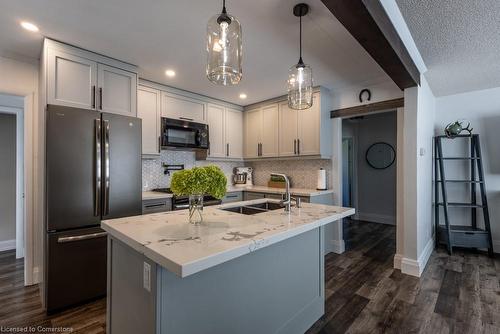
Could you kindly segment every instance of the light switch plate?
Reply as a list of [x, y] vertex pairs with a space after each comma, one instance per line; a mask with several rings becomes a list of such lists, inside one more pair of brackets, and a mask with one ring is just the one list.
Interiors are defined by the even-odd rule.
[[151, 292], [151, 266], [149, 263], [145, 262], [143, 264], [143, 288], [149, 292]]

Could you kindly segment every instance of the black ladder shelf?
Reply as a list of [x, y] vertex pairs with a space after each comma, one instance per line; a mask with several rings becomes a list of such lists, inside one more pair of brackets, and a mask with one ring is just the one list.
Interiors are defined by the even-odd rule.
[[[446, 244], [450, 256], [454, 247], [487, 248], [490, 256], [493, 256], [492, 240], [488, 207], [486, 193], [483, 168], [479, 135], [474, 133], [473, 135], [461, 135], [452, 137], [442, 136], [438, 136], [434, 137], [435, 153], [435, 217], [436, 239], [436, 247], [441, 243]], [[470, 139], [470, 156], [466, 157], [444, 157], [442, 148], [443, 140], [449, 140], [456, 138], [461, 138]], [[447, 160], [452, 160], [465, 161], [470, 163], [470, 179], [466, 180], [451, 180], [446, 179], [445, 166]], [[447, 183], [457, 183], [470, 184], [470, 202], [464, 203], [448, 202]], [[458, 207], [471, 209], [471, 226], [451, 225], [448, 213], [449, 209]], [[477, 222], [477, 209], [482, 209], [484, 224], [484, 229], [478, 227]], [[444, 224], [440, 224], [440, 208], [443, 208]], [[481, 201], [478, 204], [477, 197], [477, 185], [479, 185], [479, 189]]]

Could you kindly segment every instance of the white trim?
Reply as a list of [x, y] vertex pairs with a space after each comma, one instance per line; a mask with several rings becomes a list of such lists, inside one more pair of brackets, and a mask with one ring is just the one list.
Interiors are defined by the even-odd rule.
[[337, 254], [341, 254], [345, 252], [345, 243], [343, 239], [341, 240], [335, 240], [331, 239], [329, 240], [325, 240], [325, 255], [332, 252]]
[[16, 248], [16, 241], [17, 240], [14, 239], [10, 240], [0, 241], [0, 252], [5, 251], [12, 250]]
[[42, 282], [41, 271], [40, 273], [39, 267], [34, 267], [33, 270], [33, 278], [34, 282]]
[[495, 253], [500, 253], [500, 240], [493, 240], [493, 249]]
[[356, 215], [359, 220], [371, 222], [384, 224], [391, 225], [395, 225], [396, 221], [395, 217], [391, 215], [384, 215], [372, 213], [368, 213], [358, 212]]
[[402, 254], [395, 254], [394, 257], [393, 261], [394, 269], [398, 269], [401, 270], [401, 268], [403, 256]]
[[[401, 272], [413, 276], [420, 277], [423, 272], [430, 257], [434, 249], [434, 240], [435, 239], [431, 238], [426, 245], [422, 253], [419, 257], [417, 261], [407, 258], [401, 258]], [[396, 264], [396, 255], [395, 257], [395, 266]]]
[[428, 70], [415, 43], [413, 39], [410, 31], [407, 25], [395, 0], [382, 0], [380, 1], [393, 25], [407, 50], [418, 69], [420, 73], [424, 73]]

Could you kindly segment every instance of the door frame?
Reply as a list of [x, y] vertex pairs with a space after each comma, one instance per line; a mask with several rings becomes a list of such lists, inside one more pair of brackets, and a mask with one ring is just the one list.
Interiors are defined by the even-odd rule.
[[[381, 113], [395, 111], [397, 120], [397, 126], [396, 170], [396, 253], [394, 257], [394, 269], [401, 269], [401, 262], [404, 252], [404, 178], [405, 176], [403, 167], [404, 165], [404, 135], [405, 131], [404, 126], [404, 107], [398, 108], [392, 108], [385, 110], [380, 110], [375, 113]], [[343, 178], [342, 171], [342, 120], [350, 117], [337, 117], [332, 119], [333, 137], [333, 160], [332, 158], [333, 178], [332, 187], [336, 195], [335, 205], [342, 205], [342, 182]], [[345, 245], [343, 238], [343, 227], [340, 221], [335, 226], [333, 243]], [[337, 253], [343, 253], [345, 249], [342, 247], [334, 251]], [[367, 114], [374, 114], [372, 112]]]
[[25, 285], [30, 285], [36, 283], [37, 277], [34, 277], [38, 271], [34, 266], [34, 251], [35, 247], [34, 242], [34, 229], [33, 220], [34, 178], [32, 174], [33, 168], [33, 145], [27, 145], [33, 142], [33, 128], [32, 124], [35, 105], [35, 94], [33, 93], [24, 96], [13, 93], [2, 91], [2, 94], [17, 96], [23, 98], [23, 108], [1, 106], [2, 111], [16, 115], [16, 222], [16, 258], [20, 258], [24, 257], [24, 280]]
[[24, 230], [25, 226], [24, 221], [24, 154], [23, 156], [24, 148], [24, 117], [23, 108], [15, 106], [0, 105], [0, 113], [15, 115], [16, 123], [16, 172], [15, 170], [16, 177], [15, 204], [16, 202], [15, 229], [15, 243], [16, 259], [24, 258]]

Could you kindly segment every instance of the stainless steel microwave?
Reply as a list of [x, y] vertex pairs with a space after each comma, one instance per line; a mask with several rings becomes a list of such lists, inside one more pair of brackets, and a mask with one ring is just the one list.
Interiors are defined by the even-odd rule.
[[207, 124], [197, 123], [195, 122], [161, 117], [161, 149], [181, 149], [204, 150], [209, 149], [209, 129]]

